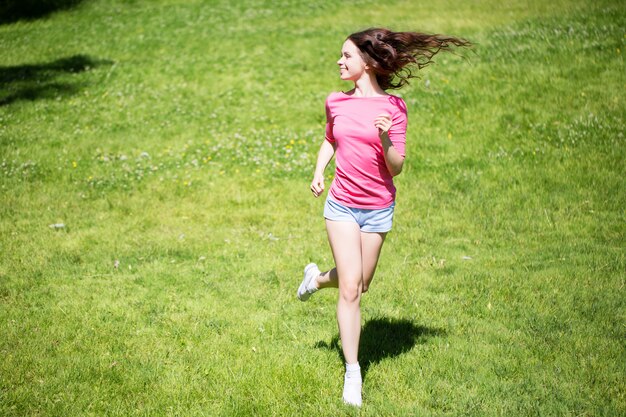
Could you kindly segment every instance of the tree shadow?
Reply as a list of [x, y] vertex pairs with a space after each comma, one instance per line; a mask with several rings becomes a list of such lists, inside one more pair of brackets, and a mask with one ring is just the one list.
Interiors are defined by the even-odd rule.
[[42, 64], [29, 64], [13, 66], [0, 66], [0, 106], [5, 106], [19, 100], [28, 100], [32, 101], [44, 98], [52, 98], [71, 95], [77, 93], [82, 85], [76, 82], [61, 82], [56, 79], [66, 73], [80, 73], [102, 65], [112, 65], [113, 61], [95, 59], [86, 55], [75, 55], [65, 58], [61, 58], [51, 62]]
[[21, 20], [31, 20], [47, 16], [56, 11], [69, 9], [76, 6], [82, 2], [82, 0], [2, 0], [0, 3], [0, 24], [15, 22]]
[[[396, 357], [411, 350], [417, 344], [424, 344], [429, 337], [445, 336], [446, 330], [415, 325], [412, 321], [404, 319], [376, 318], [367, 321], [362, 328], [359, 350], [359, 360], [362, 376], [364, 380], [371, 365], [379, 363], [384, 359]], [[332, 350], [336, 350], [343, 364], [345, 361], [339, 341], [339, 336], [335, 335], [330, 342], [320, 341], [315, 344], [316, 348]]]

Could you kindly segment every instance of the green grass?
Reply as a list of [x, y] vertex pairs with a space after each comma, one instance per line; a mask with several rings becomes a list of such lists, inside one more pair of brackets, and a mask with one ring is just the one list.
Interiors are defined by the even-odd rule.
[[[41, 19], [0, 25], [0, 356], [0, 415], [452, 415], [626, 415], [625, 112], [626, 7], [620, 1], [447, 2], [301, 1], [110, 1], [91, 0]], [[401, 94], [409, 105], [408, 158], [397, 183], [399, 191], [394, 230], [387, 239], [374, 284], [362, 303], [364, 327], [360, 357], [365, 371], [365, 404], [360, 412], [341, 405], [342, 365], [334, 313], [336, 292], [321, 292], [305, 305], [294, 298], [303, 265], [313, 260], [325, 268], [333, 264], [321, 217], [322, 201], [311, 198], [308, 187], [316, 153], [323, 136], [324, 99], [330, 91], [349, 88], [338, 79], [335, 62], [343, 39], [351, 32], [373, 25], [446, 33], [471, 39], [474, 49], [441, 57]]]

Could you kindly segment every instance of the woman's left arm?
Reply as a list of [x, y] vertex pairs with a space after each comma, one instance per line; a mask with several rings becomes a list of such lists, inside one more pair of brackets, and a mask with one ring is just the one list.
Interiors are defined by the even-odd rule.
[[386, 165], [389, 172], [392, 176], [396, 176], [401, 173], [404, 161], [404, 157], [395, 149], [388, 133], [390, 128], [391, 128], [392, 122], [391, 116], [384, 114], [378, 116], [375, 120], [375, 125], [378, 129]]

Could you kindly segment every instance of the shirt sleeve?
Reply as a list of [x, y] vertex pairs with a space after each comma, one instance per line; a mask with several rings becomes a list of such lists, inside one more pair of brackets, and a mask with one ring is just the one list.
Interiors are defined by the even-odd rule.
[[328, 142], [333, 143], [335, 143], [335, 139], [333, 135], [333, 117], [331, 111], [329, 102], [330, 100], [330, 95], [326, 100], [325, 104], [326, 116], [325, 138]]
[[396, 110], [392, 116], [392, 125], [388, 132], [389, 138], [397, 152], [404, 158], [405, 157], [407, 118], [407, 113], [406, 104], [400, 98], [396, 104]]

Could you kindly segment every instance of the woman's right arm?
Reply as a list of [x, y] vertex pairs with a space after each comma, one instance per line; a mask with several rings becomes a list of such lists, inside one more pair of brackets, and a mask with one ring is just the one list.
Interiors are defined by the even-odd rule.
[[311, 184], [311, 190], [315, 197], [319, 197], [324, 191], [324, 172], [326, 167], [332, 158], [335, 152], [336, 146], [335, 144], [331, 143], [327, 140], [324, 140], [321, 146], [318, 154], [316, 166], [312, 183]]

